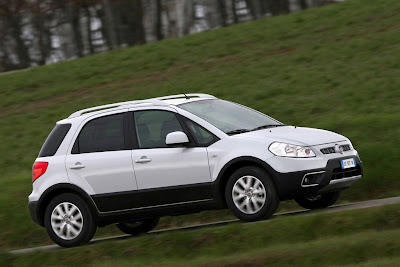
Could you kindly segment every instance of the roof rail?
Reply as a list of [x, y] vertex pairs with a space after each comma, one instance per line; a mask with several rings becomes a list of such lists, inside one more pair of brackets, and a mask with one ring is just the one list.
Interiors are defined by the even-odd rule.
[[106, 109], [116, 108], [129, 105], [148, 104], [156, 105], [161, 106], [169, 106], [169, 104], [156, 98], [152, 98], [154, 99], [140, 100], [130, 101], [115, 103], [98, 106], [90, 108], [83, 109], [75, 112], [71, 114], [68, 118], [73, 118], [78, 117], [86, 113], [103, 110]]
[[153, 98], [151, 99], [161, 100], [176, 99], [190, 97], [208, 98], [213, 98], [215, 99], [217, 97], [208, 94], [198, 93], [191, 93], [187, 94], [181, 94], [168, 96]]
[[150, 104], [154, 105], [163, 106], [169, 106], [169, 104], [161, 100], [176, 99], [189, 97], [210, 98], [217, 98], [213, 96], [206, 94], [201, 94], [191, 93], [185, 95], [183, 94], [167, 96], [154, 98], [143, 100], [138, 100], [122, 102], [115, 103], [98, 106], [90, 108], [83, 109], [75, 112], [71, 114], [68, 118], [73, 118], [78, 117], [86, 113], [98, 111], [108, 109], [116, 108], [129, 105]]

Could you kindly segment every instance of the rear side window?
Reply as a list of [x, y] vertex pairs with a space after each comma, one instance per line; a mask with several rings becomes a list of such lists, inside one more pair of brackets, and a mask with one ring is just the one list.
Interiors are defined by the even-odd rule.
[[47, 157], [52, 156], [56, 153], [58, 149], [68, 132], [71, 127], [71, 124], [57, 124], [53, 129], [47, 138], [39, 153], [39, 157]]
[[117, 114], [103, 117], [89, 121], [83, 128], [80, 133], [73, 147], [72, 154], [87, 153], [95, 152], [116, 151], [125, 149], [124, 130], [124, 114]]

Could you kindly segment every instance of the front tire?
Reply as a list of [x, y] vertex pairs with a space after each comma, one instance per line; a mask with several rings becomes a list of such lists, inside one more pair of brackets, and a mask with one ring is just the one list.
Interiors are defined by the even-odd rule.
[[132, 235], [136, 235], [149, 232], [154, 229], [157, 225], [159, 221], [159, 218], [155, 218], [153, 219], [149, 219], [141, 221], [131, 222], [121, 222], [115, 225], [121, 230], [121, 231], [127, 234]]
[[82, 245], [88, 243], [92, 238], [95, 233], [97, 226], [95, 223], [94, 217], [85, 201], [75, 194], [67, 193], [57, 196], [51, 200], [46, 209], [44, 219], [45, 227], [51, 239], [57, 244], [63, 247], [70, 247]]
[[328, 192], [330, 193], [325, 193], [320, 195], [303, 197], [299, 197], [295, 198], [295, 201], [302, 207], [306, 209], [319, 209], [326, 208], [332, 205], [337, 201], [339, 197], [341, 192]]
[[261, 168], [254, 166], [247, 166], [239, 169], [232, 174], [227, 183], [225, 191], [225, 198], [228, 206], [235, 216], [244, 221], [255, 221], [270, 218], [276, 210], [279, 204], [279, 200], [275, 184], [268, 174]]

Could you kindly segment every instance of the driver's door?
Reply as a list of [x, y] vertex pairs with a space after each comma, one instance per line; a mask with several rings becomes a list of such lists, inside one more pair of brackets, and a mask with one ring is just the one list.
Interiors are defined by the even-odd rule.
[[173, 147], [168, 147], [165, 143], [166, 134], [176, 131], [180, 131], [185, 132], [175, 112], [163, 110], [143, 110], [134, 112], [134, 134], [137, 141], [137, 148], [132, 151], [132, 157], [138, 189], [141, 194], [141, 206], [146, 207], [199, 201], [212, 199], [211, 186], [211, 179], [208, 162], [207, 149], [204, 147], [189, 146]]

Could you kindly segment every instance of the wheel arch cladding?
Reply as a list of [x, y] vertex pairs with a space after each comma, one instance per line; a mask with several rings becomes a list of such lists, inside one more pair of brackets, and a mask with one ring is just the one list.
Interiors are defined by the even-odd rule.
[[222, 207], [227, 207], [226, 201], [224, 195], [225, 197], [225, 188], [228, 181], [231, 175], [237, 170], [243, 167], [249, 166], [253, 166], [258, 167], [263, 170], [271, 177], [279, 196], [279, 192], [276, 181], [270, 166], [266, 163], [260, 159], [253, 157], [240, 157], [233, 159], [226, 164], [221, 170], [216, 180], [217, 181], [216, 186], [214, 190], [214, 196], [218, 196], [218, 200], [222, 205]]
[[78, 196], [88, 205], [90, 210], [94, 213], [95, 219], [97, 216], [97, 209], [94, 204], [90, 196], [84, 191], [80, 188], [74, 185], [70, 184], [57, 184], [48, 188], [42, 195], [38, 202], [37, 212], [38, 224], [44, 228], [44, 217], [47, 206], [53, 198], [61, 194], [66, 193], [70, 193], [74, 194]]

